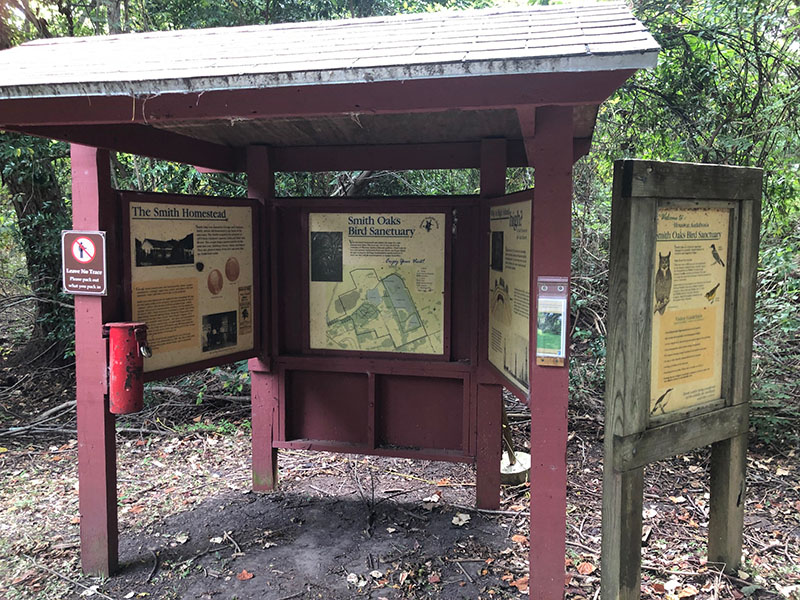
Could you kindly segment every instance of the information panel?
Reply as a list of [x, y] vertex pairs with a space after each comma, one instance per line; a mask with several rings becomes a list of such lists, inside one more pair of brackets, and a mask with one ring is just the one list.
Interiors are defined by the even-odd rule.
[[309, 344], [312, 349], [428, 354], [444, 354], [444, 310], [446, 213], [351, 213], [309, 213]]
[[711, 401], [721, 397], [723, 344], [730, 210], [701, 208], [659, 208], [657, 215], [657, 225], [653, 298], [653, 341], [651, 349], [651, 415], [657, 416]]
[[254, 283], [253, 206], [172, 203], [166, 198], [163, 202], [130, 200], [128, 207], [132, 319], [148, 325], [148, 342], [153, 354], [145, 360], [144, 371], [154, 371], [254, 349], [253, 297]]
[[515, 203], [490, 207], [489, 331], [488, 348], [489, 361], [525, 392], [529, 392], [530, 308], [531, 228], [531, 201], [524, 201]]

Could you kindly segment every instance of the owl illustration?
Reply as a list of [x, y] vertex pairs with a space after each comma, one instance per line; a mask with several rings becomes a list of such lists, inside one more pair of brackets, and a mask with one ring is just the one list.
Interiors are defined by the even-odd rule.
[[672, 276], [670, 266], [671, 251], [666, 255], [662, 255], [659, 251], [659, 266], [656, 274], [655, 283], [655, 307], [654, 314], [657, 312], [663, 315], [666, 307], [670, 299], [672, 284]]

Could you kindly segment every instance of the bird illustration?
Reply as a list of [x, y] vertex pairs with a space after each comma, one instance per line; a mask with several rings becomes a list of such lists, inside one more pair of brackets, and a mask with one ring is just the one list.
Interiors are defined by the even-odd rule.
[[725, 267], [725, 264], [721, 258], [714, 244], [711, 244], [710, 249], [711, 247], [712, 256], [715, 262], [711, 264], [719, 264], [723, 267]]
[[652, 403], [651, 414], [655, 414], [657, 410], [661, 410], [661, 414], [665, 414], [665, 407], [667, 403], [666, 398], [669, 393], [674, 389], [669, 387], [659, 398]]
[[717, 289], [719, 288], [720, 284], [721, 283], [717, 283], [712, 289], [705, 293], [706, 300], [707, 299], [710, 303], [713, 302], [716, 295]]
[[655, 278], [655, 307], [654, 314], [657, 312], [663, 315], [666, 307], [670, 300], [672, 284], [672, 277], [670, 263], [671, 251], [666, 255], [662, 255], [659, 251], [659, 266]]

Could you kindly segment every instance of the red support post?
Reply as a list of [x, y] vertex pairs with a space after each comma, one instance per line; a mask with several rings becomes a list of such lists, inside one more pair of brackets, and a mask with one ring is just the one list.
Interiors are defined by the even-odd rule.
[[116, 570], [118, 563], [118, 538], [116, 472], [115, 420], [108, 410], [107, 387], [107, 351], [103, 331], [104, 322], [119, 320], [119, 266], [117, 204], [110, 186], [110, 157], [107, 151], [73, 144], [71, 148], [73, 227], [79, 230], [103, 230], [108, 233], [106, 250], [108, 281], [107, 297], [75, 295], [75, 319], [76, 385], [81, 559], [85, 573], [108, 576]]
[[261, 286], [261, 306], [256, 308], [260, 313], [262, 328], [260, 334], [262, 350], [259, 357], [249, 360], [251, 376], [251, 418], [253, 489], [257, 491], [272, 491], [278, 483], [277, 449], [273, 447], [273, 441], [278, 437], [279, 375], [273, 373], [270, 355], [271, 336], [270, 283], [270, 263], [269, 258], [271, 201], [274, 197], [274, 171], [270, 149], [265, 146], [252, 146], [247, 148], [246, 156], [248, 184], [248, 197], [261, 200], [261, 211], [260, 230], [257, 234], [260, 244], [261, 272], [257, 275]]
[[277, 438], [279, 398], [279, 379], [277, 374], [253, 370], [258, 367], [258, 359], [250, 360], [251, 378], [252, 422], [252, 453], [253, 487], [254, 491], [272, 491], [278, 483], [278, 472], [277, 449], [273, 447], [273, 441]]
[[[531, 299], [532, 326], [531, 331], [531, 439], [530, 598], [551, 600], [564, 597], [567, 467], [566, 462], [568, 390], [568, 363], [562, 367], [536, 365], [535, 351], [537, 302], [534, 292]], [[569, 277], [571, 264], [571, 215], [573, 148], [572, 135], [572, 111], [571, 107], [547, 106], [536, 110], [536, 136], [529, 145], [531, 161], [535, 169], [535, 196], [533, 206], [533, 283], [541, 276]]]
[[[479, 508], [493, 510], [498, 509], [500, 504], [500, 465], [502, 450], [502, 415], [503, 387], [495, 384], [477, 383], [477, 413], [476, 418], [477, 440], [476, 481], [476, 503]], [[507, 159], [507, 144], [505, 139], [484, 139], [481, 143], [480, 191], [483, 198], [490, 198], [504, 195], [505, 190]], [[478, 268], [480, 277], [488, 278], [488, 238], [479, 245], [482, 250]], [[484, 322], [479, 340], [479, 356], [486, 362], [487, 342]], [[488, 313], [488, 297], [482, 297], [479, 302], [481, 318]], [[488, 208], [485, 222], [488, 223]]]

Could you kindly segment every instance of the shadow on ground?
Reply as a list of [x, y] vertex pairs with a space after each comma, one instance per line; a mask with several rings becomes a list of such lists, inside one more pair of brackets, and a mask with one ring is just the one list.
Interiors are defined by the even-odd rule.
[[114, 597], [137, 597], [145, 593], [154, 597], [286, 600], [290, 598], [479, 598], [487, 589], [503, 587], [493, 557], [501, 558], [501, 551], [509, 546], [509, 526], [496, 517], [472, 513], [468, 522], [458, 526], [452, 521], [458, 510], [440, 506], [428, 511], [420, 503], [406, 504], [389, 500], [374, 503], [351, 497], [316, 497], [288, 492], [265, 494], [231, 492], [204, 502], [191, 511], [169, 516], [153, 531], [122, 539], [120, 548], [121, 572], [104, 586], [104, 592]]

